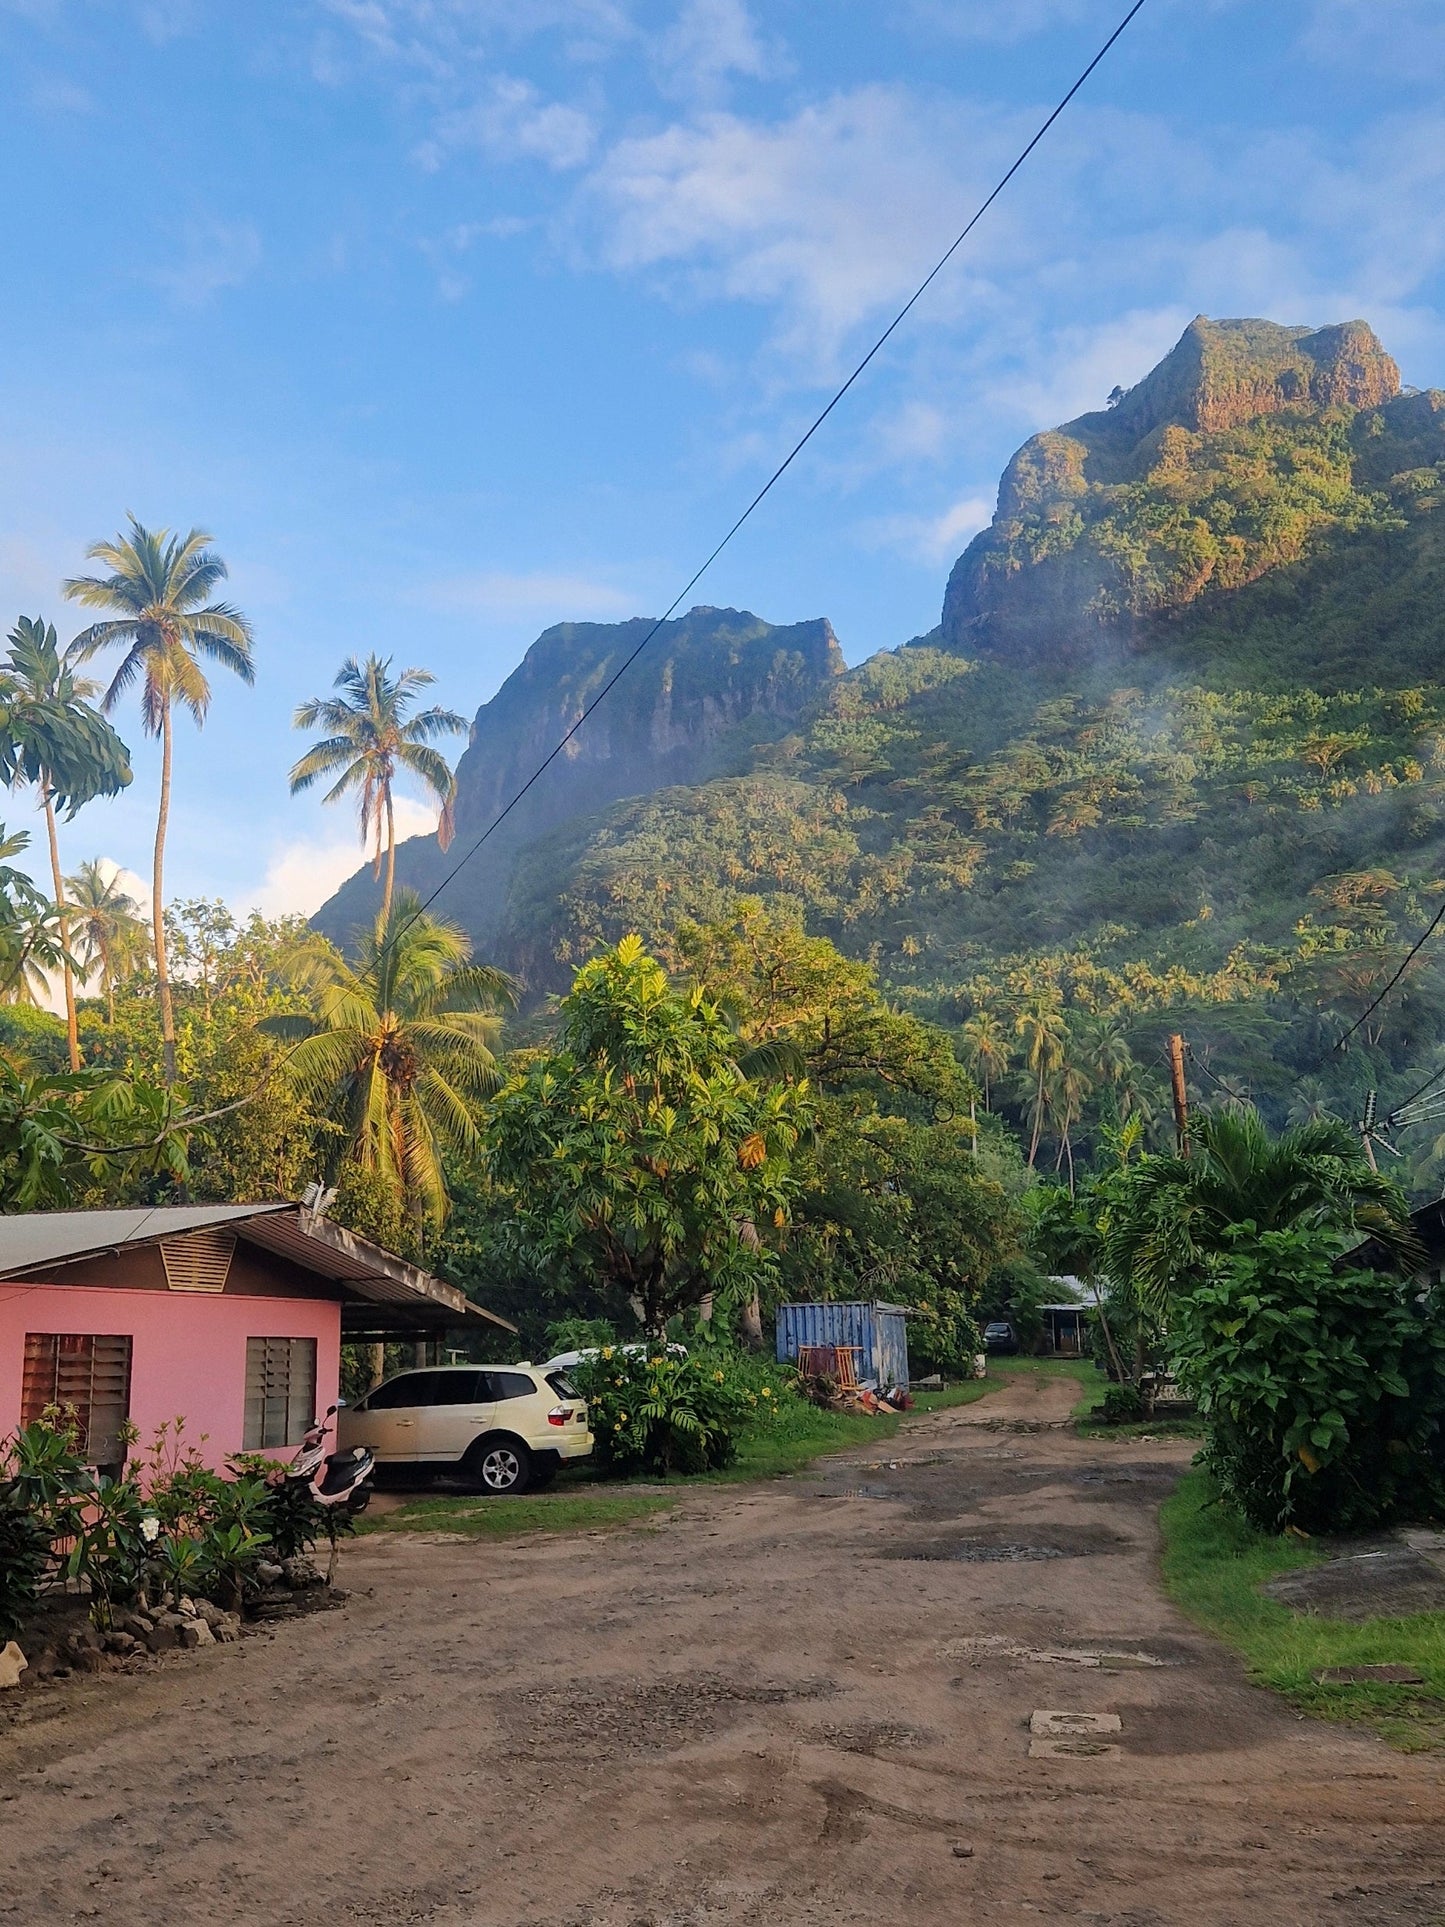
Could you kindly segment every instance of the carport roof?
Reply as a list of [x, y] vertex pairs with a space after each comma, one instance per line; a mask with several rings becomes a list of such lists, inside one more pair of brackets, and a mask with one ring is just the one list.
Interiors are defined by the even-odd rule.
[[380, 1338], [483, 1321], [511, 1332], [516, 1328], [431, 1274], [298, 1204], [281, 1202], [268, 1204], [172, 1206], [0, 1216], [0, 1281], [32, 1277], [34, 1273], [202, 1230], [229, 1229], [245, 1241], [286, 1258], [332, 1284], [342, 1304], [342, 1334], [349, 1339]]

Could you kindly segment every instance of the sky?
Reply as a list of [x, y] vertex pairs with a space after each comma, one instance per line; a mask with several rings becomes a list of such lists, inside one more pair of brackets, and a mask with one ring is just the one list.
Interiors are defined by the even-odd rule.
[[[205, 732], [179, 723], [167, 893], [309, 914], [357, 862], [354, 819], [287, 791], [296, 703], [327, 688], [343, 657], [372, 650], [435, 672], [438, 699], [470, 715], [552, 622], [660, 613], [1123, 13], [1119, 0], [368, 0], [0, 0], [0, 615], [46, 614], [68, 639], [82, 624], [58, 588], [125, 519], [213, 534], [257, 638], [254, 689], [218, 669]], [[1105, 66], [694, 596], [784, 622], [828, 615], [851, 662], [933, 627], [950, 563], [991, 513], [999, 472], [1019, 442], [1140, 378], [1198, 312], [1311, 324], [1367, 318], [1417, 386], [1445, 385], [1445, 4], [1440, 0], [1151, 0]], [[131, 701], [115, 717], [136, 758], [132, 790], [88, 809], [63, 834], [67, 866], [96, 854], [148, 874], [158, 762]], [[405, 830], [432, 820], [408, 800]], [[16, 797], [10, 827], [36, 826]]]

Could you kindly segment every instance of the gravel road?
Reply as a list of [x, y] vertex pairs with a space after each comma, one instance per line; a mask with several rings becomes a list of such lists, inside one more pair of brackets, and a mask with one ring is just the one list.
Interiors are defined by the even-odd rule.
[[[1414, 1927], [1445, 1921], [1445, 1772], [1438, 1758], [1400, 1756], [1369, 1736], [1301, 1720], [1165, 1604], [1154, 1575], [1157, 1505], [1190, 1455], [1179, 1443], [1079, 1441], [1065, 1423], [1074, 1387], [1042, 1378], [1014, 1381], [976, 1406], [910, 1420], [896, 1439], [785, 1482], [692, 1491], [662, 1521], [592, 1536], [487, 1544], [380, 1535], [346, 1550], [347, 1607], [130, 1676], [27, 1690], [0, 1723], [0, 1918], [39, 1927], [97, 1918], [111, 1927], [283, 1927], [350, 1922], [433, 1927], [714, 1927], [714, 1923], [1022, 1923], [1048, 1919], [1141, 1927]], [[1117, 1732], [1030, 1736], [1035, 1712], [1118, 1716]]]

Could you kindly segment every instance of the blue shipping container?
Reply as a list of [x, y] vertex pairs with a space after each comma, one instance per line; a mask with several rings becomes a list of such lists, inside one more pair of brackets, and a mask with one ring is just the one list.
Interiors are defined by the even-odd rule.
[[904, 1307], [885, 1303], [843, 1302], [784, 1303], [778, 1310], [776, 1328], [776, 1356], [780, 1362], [796, 1362], [801, 1347], [816, 1345], [856, 1347], [859, 1383], [885, 1389], [908, 1388], [909, 1370]]

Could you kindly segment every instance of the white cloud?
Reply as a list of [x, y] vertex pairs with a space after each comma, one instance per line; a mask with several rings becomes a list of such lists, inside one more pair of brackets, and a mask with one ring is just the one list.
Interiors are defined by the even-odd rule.
[[1305, 52], [1319, 61], [1357, 71], [1385, 72], [1406, 87], [1413, 80], [1437, 87], [1445, 59], [1445, 11], [1438, 0], [1390, 0], [1386, 7], [1378, 0], [1314, 0], [1300, 40]]
[[450, 153], [472, 147], [504, 160], [539, 160], [556, 172], [582, 167], [593, 151], [597, 134], [591, 118], [584, 111], [560, 102], [546, 100], [530, 82], [503, 75], [492, 77], [482, 98], [468, 106], [440, 116], [432, 135], [415, 149], [415, 157], [425, 169], [436, 170]]
[[993, 394], [1024, 418], [1049, 427], [1102, 407], [1114, 386], [1130, 387], [1141, 378], [1173, 347], [1195, 312], [1193, 308], [1171, 306], [1125, 314], [1091, 329], [1065, 328], [1051, 336], [1047, 360], [1036, 360], [1027, 372], [999, 381]]
[[260, 235], [250, 220], [229, 223], [218, 220], [191, 221], [183, 230], [181, 257], [172, 265], [154, 271], [151, 278], [184, 306], [201, 307], [223, 290], [242, 285], [254, 272], [263, 256]]
[[872, 546], [893, 548], [933, 568], [953, 560], [979, 531], [991, 522], [995, 506], [992, 496], [971, 495], [956, 501], [936, 515], [895, 516], [878, 519], [866, 525], [863, 534]]
[[[310, 916], [368, 859], [352, 826], [349, 836], [338, 833], [288, 839], [272, 850], [262, 882], [256, 888], [235, 890], [231, 894], [236, 905], [254, 905], [271, 918], [291, 914]], [[397, 840], [436, 832], [437, 811], [407, 797], [398, 796], [395, 801]]]
[[422, 586], [413, 598], [423, 606], [445, 613], [490, 616], [535, 616], [551, 622], [636, 612], [637, 598], [613, 585], [585, 577], [549, 572], [512, 573], [499, 571], [480, 571], [443, 577]]
[[972, 205], [1011, 127], [1011, 118], [982, 109], [920, 99], [902, 86], [868, 86], [807, 105], [786, 119], [769, 122], [716, 113], [616, 143], [590, 177], [580, 212], [594, 221], [604, 262], [618, 270], [685, 268], [700, 292], [777, 307], [791, 347], [830, 349], [849, 327], [908, 292], [941, 248], [956, 211]]
[[95, 110], [95, 99], [85, 87], [63, 76], [54, 75], [37, 78], [30, 86], [31, 105], [42, 115], [57, 117], [71, 117], [90, 114]]
[[652, 63], [663, 91], [706, 99], [714, 98], [733, 74], [762, 79], [780, 70], [781, 55], [763, 45], [744, 0], [686, 0], [672, 25], [655, 41]]

